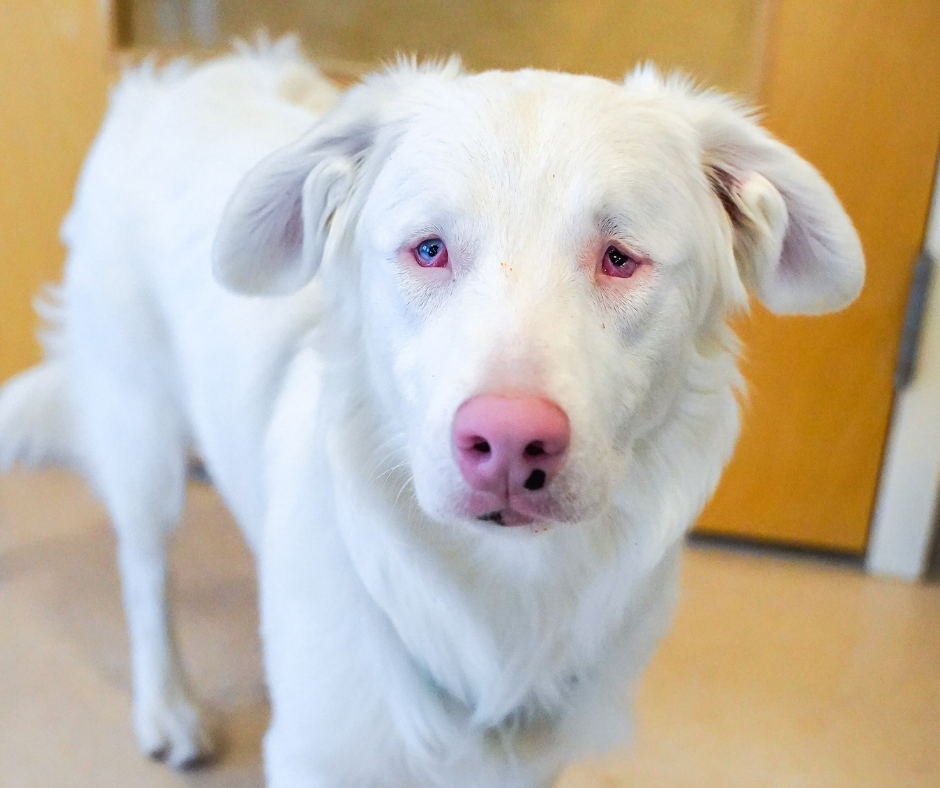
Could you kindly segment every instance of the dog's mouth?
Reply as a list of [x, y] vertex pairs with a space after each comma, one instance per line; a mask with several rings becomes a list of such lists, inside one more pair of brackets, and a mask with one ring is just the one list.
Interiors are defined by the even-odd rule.
[[516, 511], [510, 508], [494, 511], [481, 515], [476, 518], [479, 521], [492, 523], [503, 526], [511, 526], [528, 525], [534, 523], [536, 518], [524, 514]]
[[551, 523], [575, 522], [579, 513], [565, 506], [563, 502], [541, 490], [533, 491], [524, 490], [521, 494], [511, 495], [475, 490], [471, 490], [458, 504], [458, 510], [463, 517], [477, 522], [509, 527], [514, 526], [539, 526]]

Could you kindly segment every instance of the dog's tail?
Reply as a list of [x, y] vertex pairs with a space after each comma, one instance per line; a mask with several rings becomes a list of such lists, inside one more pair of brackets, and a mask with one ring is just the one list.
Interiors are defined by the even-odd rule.
[[56, 292], [50, 289], [36, 303], [36, 308], [47, 327], [40, 333], [46, 350], [45, 360], [10, 379], [0, 389], [0, 472], [6, 472], [17, 461], [33, 467], [50, 464], [75, 465], [74, 421], [68, 401], [66, 364], [62, 351], [62, 312]]

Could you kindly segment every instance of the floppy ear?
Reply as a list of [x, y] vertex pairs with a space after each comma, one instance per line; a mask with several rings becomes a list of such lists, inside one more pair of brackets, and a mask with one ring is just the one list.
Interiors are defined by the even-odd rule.
[[232, 290], [247, 294], [286, 294], [296, 291], [310, 280], [319, 268], [334, 217], [350, 199], [355, 189], [367, 187], [365, 162], [382, 139], [393, 140], [395, 133], [383, 134], [384, 127], [402, 124], [442, 82], [452, 81], [462, 73], [458, 58], [421, 64], [412, 59], [403, 59], [385, 71], [367, 76], [361, 83], [347, 90], [338, 106], [322, 118], [305, 137], [265, 158], [245, 175], [232, 194], [220, 220], [212, 250], [213, 272], [218, 281]]
[[734, 234], [734, 252], [742, 282], [773, 312], [816, 314], [843, 309], [857, 297], [864, 283], [864, 257], [858, 235], [834, 192], [814, 167], [758, 126], [746, 111], [725, 97], [716, 94], [702, 93], [687, 95], [686, 113], [701, 138], [706, 174], [731, 220]]
[[300, 140], [269, 155], [245, 175], [228, 201], [217, 229], [212, 251], [213, 272], [218, 281], [232, 290], [247, 294], [285, 294], [297, 290], [309, 281], [319, 266], [331, 221], [337, 209], [350, 195], [359, 161], [373, 142], [377, 124], [373, 118], [359, 116], [355, 109], [342, 105], [328, 115]]

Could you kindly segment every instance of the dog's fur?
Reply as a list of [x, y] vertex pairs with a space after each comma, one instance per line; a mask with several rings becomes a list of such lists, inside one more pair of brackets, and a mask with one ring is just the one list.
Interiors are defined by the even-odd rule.
[[[0, 464], [66, 457], [78, 461], [108, 507], [116, 529], [132, 652], [135, 730], [142, 748], [182, 766], [209, 748], [165, 621], [165, 545], [183, 506], [187, 453], [196, 450], [259, 560], [263, 646], [274, 717], [265, 741], [266, 777], [271, 788], [532, 788], [549, 785], [566, 761], [624, 740], [633, 685], [671, 614], [680, 541], [713, 490], [738, 433], [736, 341], [725, 319], [746, 307], [746, 287], [773, 311], [819, 313], [847, 306], [862, 288], [864, 262], [856, 233], [832, 191], [813, 168], [768, 134], [735, 102], [644, 67], [619, 84], [595, 78], [533, 71], [465, 75], [456, 62], [422, 66], [404, 62], [341, 94], [285, 43], [195, 67], [139, 68], [121, 79], [62, 231], [69, 250], [53, 346], [44, 362], [7, 383], [0, 398]], [[505, 527], [463, 515], [467, 489], [451, 451], [451, 422], [460, 403], [479, 393], [520, 391], [552, 399], [571, 419], [568, 461], [549, 489], [553, 515], [530, 525]], [[430, 234], [446, 239], [451, 266], [422, 270], [408, 254], [409, 244]], [[643, 262], [629, 280], [604, 276], [597, 264], [613, 238]]]

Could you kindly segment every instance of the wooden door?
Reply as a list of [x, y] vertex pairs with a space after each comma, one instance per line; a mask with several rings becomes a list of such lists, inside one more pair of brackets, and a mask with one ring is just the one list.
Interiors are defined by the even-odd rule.
[[817, 166], [838, 192], [862, 239], [868, 267], [866, 285], [859, 301], [842, 314], [823, 318], [777, 318], [759, 309], [738, 327], [747, 347], [744, 368], [751, 389], [741, 442], [714, 499], [699, 520], [702, 531], [854, 552], [865, 549], [892, 403], [892, 377], [913, 261], [923, 239], [940, 141], [940, 4], [933, 0], [780, 0], [773, 26], [766, 77], [761, 93], [769, 127]]
[[[706, 83], [753, 97], [765, 107], [768, 126], [813, 162], [834, 185], [860, 230], [869, 265], [868, 283], [860, 301], [841, 315], [821, 319], [775, 318], [758, 308], [738, 327], [747, 345], [744, 367], [752, 388], [741, 443], [718, 492], [699, 522], [702, 531], [856, 552], [864, 548], [892, 401], [891, 379], [912, 260], [921, 240], [940, 135], [940, 7], [934, 0], [829, 0], [719, 0], [705, 4], [690, 0], [519, 0], [508, 5], [479, 0], [456, 3], [353, 0], [340, 4], [305, 1], [125, 0], [115, 3], [119, 40], [136, 50], [220, 46], [233, 34], [248, 36], [262, 24], [274, 33], [298, 30], [308, 50], [335, 70], [352, 71], [403, 51], [429, 55], [459, 51], [470, 68], [535, 66], [587, 72], [617, 78], [635, 63], [650, 58], [665, 67], [681, 67]], [[0, 228], [0, 261], [5, 278], [0, 326], [0, 377], [37, 358], [27, 300], [43, 278], [53, 278], [62, 259], [54, 231], [65, 209], [79, 161], [102, 111], [106, 72], [101, 63], [102, 34], [94, 29], [96, 0], [73, 0], [57, 4], [24, 4], [2, 13], [15, 16], [26, 36], [2, 24], [0, 62], [22, 82], [15, 94], [0, 94], [0, 144], [19, 153], [2, 161]], [[76, 10], [82, 35], [58, 41], [49, 20], [63, 8]]]

